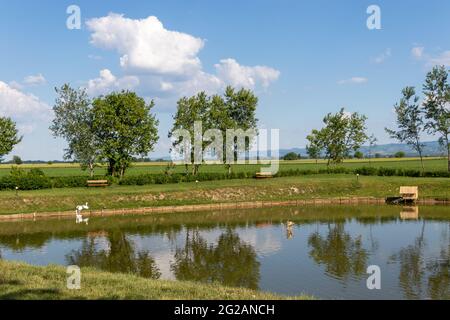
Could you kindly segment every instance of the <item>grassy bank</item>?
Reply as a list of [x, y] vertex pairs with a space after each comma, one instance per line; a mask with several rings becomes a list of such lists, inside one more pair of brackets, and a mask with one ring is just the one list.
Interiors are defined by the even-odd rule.
[[[218, 285], [208, 285], [189, 282], [155, 280], [124, 274], [116, 274], [99, 271], [89, 268], [82, 268], [81, 290], [67, 290], [66, 285], [67, 276], [65, 267], [59, 266], [38, 267], [25, 264], [0, 261], [0, 299], [49, 299], [53, 300], [66, 299], [187, 299], [282, 299], [286, 297], [273, 294], [254, 291], [246, 289], [225, 287]], [[296, 299], [306, 299], [306, 296], [301, 296]]]
[[317, 175], [279, 178], [263, 180], [252, 179], [209, 181], [197, 183], [187, 183], [156, 185], [132, 186], [114, 186], [102, 189], [86, 188], [50, 189], [30, 191], [20, 191], [16, 197], [15, 191], [6, 191], [0, 192], [0, 214], [73, 210], [77, 204], [88, 202], [92, 209], [130, 208], [171, 205], [217, 203], [243, 201], [286, 200], [341, 197], [376, 197], [397, 196], [401, 185], [419, 185], [419, 197], [424, 198], [450, 198], [450, 178], [425, 178], [362, 176], [357, 180], [355, 175], [336, 174], [330, 175]]

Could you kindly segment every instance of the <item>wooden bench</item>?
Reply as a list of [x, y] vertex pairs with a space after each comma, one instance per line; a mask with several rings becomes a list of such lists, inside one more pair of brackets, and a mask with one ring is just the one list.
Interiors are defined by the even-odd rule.
[[88, 180], [87, 183], [88, 187], [107, 187], [109, 185], [108, 180]]
[[271, 172], [257, 172], [255, 176], [256, 180], [257, 179], [272, 178], [273, 176]]
[[418, 199], [418, 187], [416, 186], [401, 186], [400, 189], [400, 196], [405, 200], [410, 201], [414, 201]]

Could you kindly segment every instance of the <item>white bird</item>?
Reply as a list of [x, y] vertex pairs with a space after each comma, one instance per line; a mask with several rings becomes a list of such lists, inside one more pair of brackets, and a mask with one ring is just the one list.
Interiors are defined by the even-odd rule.
[[76, 223], [86, 223], [87, 226], [89, 219], [90, 218], [83, 219], [81, 212], [82, 210], [89, 209], [88, 204], [87, 202], [85, 205], [78, 205], [76, 208]]

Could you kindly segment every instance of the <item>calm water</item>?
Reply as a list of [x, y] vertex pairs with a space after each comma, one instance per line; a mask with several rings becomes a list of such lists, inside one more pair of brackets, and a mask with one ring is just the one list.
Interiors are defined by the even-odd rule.
[[[217, 281], [229, 286], [238, 286], [292, 295], [304, 293], [327, 299], [450, 299], [450, 207], [434, 207], [407, 208], [388, 206], [321, 206], [316, 207], [259, 209], [163, 215], [93, 218], [88, 225], [75, 224], [75, 220], [49, 220], [0, 223], [0, 255], [2, 259], [23, 261], [37, 265], [53, 264], [91, 266], [114, 272], [130, 272], [153, 278], [188, 280], [204, 282]], [[378, 265], [381, 269], [381, 290], [368, 290], [366, 286], [368, 265]]]

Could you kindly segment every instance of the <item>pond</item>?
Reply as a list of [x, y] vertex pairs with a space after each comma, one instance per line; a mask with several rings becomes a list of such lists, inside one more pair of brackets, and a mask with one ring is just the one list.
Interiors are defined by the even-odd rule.
[[[6, 260], [23, 261], [36, 265], [52, 264], [90, 266], [113, 272], [135, 273], [144, 277], [205, 282], [216, 281], [228, 286], [244, 287], [289, 295], [307, 294], [326, 299], [450, 299], [450, 208], [442, 206], [407, 207], [393, 206], [307, 206], [303, 207], [265, 208], [259, 209], [91, 218], [88, 225], [75, 223], [75, 219], [55, 219], [0, 223], [0, 258]], [[367, 289], [367, 267], [377, 265], [381, 272], [381, 289]]]

